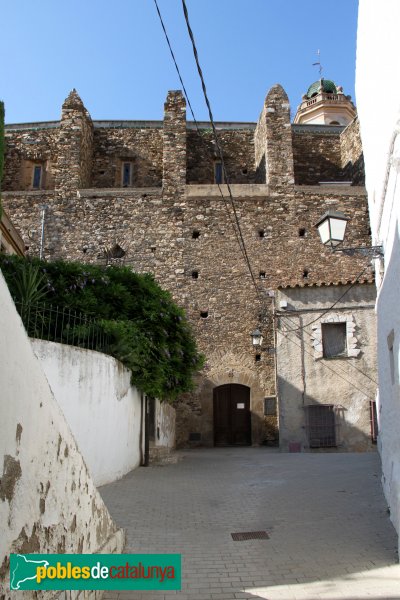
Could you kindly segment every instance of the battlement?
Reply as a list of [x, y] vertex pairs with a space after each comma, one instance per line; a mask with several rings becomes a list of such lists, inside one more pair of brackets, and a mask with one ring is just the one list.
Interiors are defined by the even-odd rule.
[[[186, 102], [181, 92], [169, 92], [164, 109], [164, 120], [92, 120], [77, 92], [74, 89], [63, 104], [60, 121], [55, 121], [6, 125], [6, 161], [3, 191], [53, 190], [60, 193], [85, 188], [116, 188], [161, 187], [189, 185], [214, 185], [224, 179], [210, 123], [206, 121], [196, 123], [186, 120]], [[240, 185], [266, 184], [281, 191], [294, 184], [316, 185], [321, 181], [339, 181], [345, 178], [359, 184], [363, 181], [360, 157], [361, 148], [358, 131], [338, 126], [290, 124], [290, 108], [286, 93], [280, 85], [272, 87], [266, 98], [259, 122], [215, 122], [230, 183]], [[357, 165], [353, 174], [351, 165]]]

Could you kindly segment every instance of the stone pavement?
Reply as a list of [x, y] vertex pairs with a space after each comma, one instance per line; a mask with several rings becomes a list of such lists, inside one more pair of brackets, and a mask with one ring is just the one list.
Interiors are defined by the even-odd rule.
[[[120, 481], [99, 489], [117, 524], [127, 530], [127, 552], [159, 553], [182, 552], [182, 592], [105, 592], [104, 600], [238, 600], [242, 599], [283, 600], [355, 600], [400, 599], [400, 575], [396, 552], [397, 542], [380, 486], [380, 462], [377, 453], [355, 454], [340, 453], [314, 454], [285, 454], [266, 448], [229, 448], [181, 451], [181, 462], [161, 467], [138, 468]], [[266, 530], [271, 538], [266, 540], [233, 541], [230, 533]]]

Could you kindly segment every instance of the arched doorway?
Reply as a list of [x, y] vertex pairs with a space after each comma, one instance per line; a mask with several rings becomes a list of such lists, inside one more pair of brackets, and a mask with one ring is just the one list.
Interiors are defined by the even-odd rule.
[[250, 388], [244, 385], [238, 384], [227, 384], [214, 388], [213, 396], [214, 428], [214, 446], [244, 446], [251, 445], [251, 424], [250, 401]]

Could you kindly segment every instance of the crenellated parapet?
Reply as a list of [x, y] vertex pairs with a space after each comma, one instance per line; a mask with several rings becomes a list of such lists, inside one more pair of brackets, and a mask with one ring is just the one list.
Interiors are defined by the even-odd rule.
[[275, 84], [268, 93], [255, 132], [255, 155], [257, 179], [258, 183], [266, 183], [278, 193], [284, 188], [294, 185], [294, 174], [292, 140], [290, 117], [290, 107], [287, 95], [281, 85]]
[[175, 194], [183, 192], [186, 181], [186, 101], [181, 91], [169, 91], [167, 97], [164, 107], [163, 140], [163, 190], [165, 194]]
[[77, 92], [73, 89], [63, 104], [62, 109], [59, 133], [58, 152], [54, 168], [54, 180], [56, 190], [64, 191], [90, 187], [93, 155], [93, 126], [91, 118]]

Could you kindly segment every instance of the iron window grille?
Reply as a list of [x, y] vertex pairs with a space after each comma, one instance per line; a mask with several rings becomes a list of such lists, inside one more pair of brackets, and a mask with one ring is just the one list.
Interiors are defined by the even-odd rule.
[[267, 416], [277, 416], [277, 401], [276, 396], [270, 396], [264, 398], [264, 415]]
[[337, 431], [338, 425], [336, 422], [335, 405], [331, 404], [318, 404], [314, 405], [309, 405], [305, 406], [306, 424], [306, 430], [310, 449], [311, 448], [322, 448], [337, 447]]

